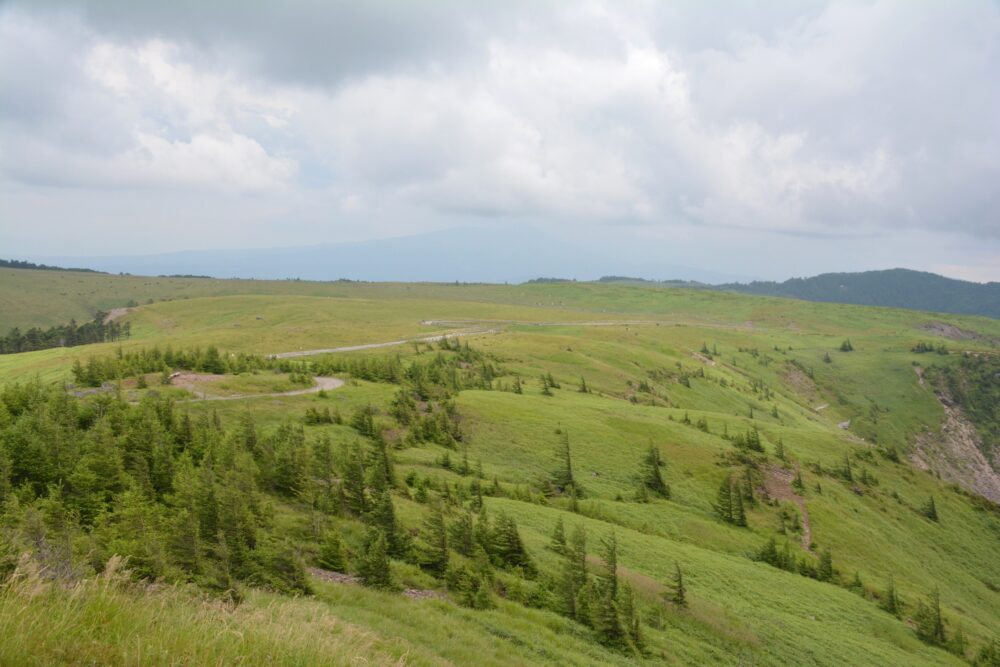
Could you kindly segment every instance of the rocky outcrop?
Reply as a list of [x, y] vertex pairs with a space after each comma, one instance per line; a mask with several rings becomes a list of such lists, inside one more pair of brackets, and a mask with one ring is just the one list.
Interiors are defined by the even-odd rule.
[[938, 432], [929, 431], [918, 436], [911, 451], [911, 460], [917, 467], [937, 473], [943, 480], [954, 483], [1000, 505], [1000, 473], [983, 454], [984, 448], [978, 431], [959, 406], [955, 405], [946, 393], [938, 392], [937, 396], [944, 410], [945, 418]]

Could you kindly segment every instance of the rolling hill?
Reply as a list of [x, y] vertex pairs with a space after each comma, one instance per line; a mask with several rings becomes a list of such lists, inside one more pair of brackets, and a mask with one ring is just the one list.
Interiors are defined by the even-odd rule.
[[1000, 323], [993, 319], [662, 286], [564, 282], [488, 285], [163, 279], [2, 269], [0, 303], [17, 305], [8, 320], [26, 326], [68, 321], [84, 303], [137, 304], [122, 316], [132, 334], [115, 342], [0, 356], [0, 611], [0, 664], [138, 663], [344, 664], [360, 658], [379, 664], [961, 665], [996, 664], [1000, 623], [1000, 495], [994, 497], [994, 367]]
[[916, 310], [979, 315], [1000, 319], [1000, 283], [976, 283], [948, 278], [936, 274], [905, 269], [892, 269], [855, 273], [828, 273], [809, 278], [794, 278], [781, 282], [732, 283], [717, 285], [716, 288], [751, 294], [786, 297], [815, 301], [907, 308]]

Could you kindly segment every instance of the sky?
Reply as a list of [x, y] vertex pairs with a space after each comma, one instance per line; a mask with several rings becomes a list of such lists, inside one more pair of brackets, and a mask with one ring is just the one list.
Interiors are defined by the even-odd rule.
[[248, 1], [0, 0], [0, 257], [35, 259], [349, 243], [453, 230], [516, 239], [555, 238], [657, 279], [658, 267], [689, 267], [742, 278], [781, 279], [824, 272], [906, 267], [977, 281], [1000, 281], [1000, 6], [996, 0], [636, 2], [449, 2]]

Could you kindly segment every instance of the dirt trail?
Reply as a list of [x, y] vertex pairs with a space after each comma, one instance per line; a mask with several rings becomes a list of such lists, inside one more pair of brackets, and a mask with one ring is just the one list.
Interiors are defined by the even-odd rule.
[[447, 338], [453, 338], [474, 335], [499, 333], [500, 329], [484, 329], [472, 331], [462, 331], [396, 341], [364, 344], [349, 346], [278, 353], [269, 356], [275, 359], [284, 359], [323, 354], [348, 352], [374, 349], [418, 343], [426, 343], [437, 342]]
[[792, 487], [792, 481], [794, 477], [793, 471], [773, 465], [766, 468], [764, 480], [765, 489], [770, 496], [780, 500], [794, 502], [799, 508], [803, 527], [801, 542], [802, 548], [809, 553], [814, 553], [811, 547], [812, 541], [812, 536], [810, 516], [804, 500], [801, 496], [795, 493]]
[[103, 321], [104, 324], [108, 324], [122, 317], [128, 313], [132, 309], [127, 307], [122, 307], [118, 308], [114, 308], [109, 311]]
[[189, 401], [223, 401], [270, 397], [279, 397], [296, 396], [316, 393], [326, 390], [333, 390], [343, 386], [345, 381], [334, 377], [315, 377], [316, 384], [312, 387], [284, 392], [274, 392], [258, 394], [238, 394], [227, 396], [206, 396], [204, 392], [198, 389], [199, 385], [214, 382], [222, 379], [226, 376], [218, 375], [191, 373], [183, 373], [174, 378], [172, 385], [188, 390], [196, 396]]
[[596, 327], [640, 325], [658, 325], [662, 322], [643, 320], [538, 322], [506, 320], [475, 319], [477, 320], [422, 320], [421, 324], [427, 326], [449, 326], [496, 325], [491, 327], [460, 330], [401, 340], [328, 348], [283, 352], [270, 355], [273, 359], [283, 359], [334, 353], [350, 352], [420, 343], [438, 342], [446, 338], [453, 338], [478, 335], [500, 334], [503, 330], [502, 325], [513, 325], [543, 327], [576, 326]]

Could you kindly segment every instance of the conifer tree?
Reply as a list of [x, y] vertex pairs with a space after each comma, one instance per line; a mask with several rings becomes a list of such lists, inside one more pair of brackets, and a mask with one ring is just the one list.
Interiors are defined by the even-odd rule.
[[936, 509], [936, 504], [933, 496], [930, 496], [927, 501], [923, 506], [921, 510], [924, 516], [935, 522], [939, 520], [938, 513]]
[[687, 605], [686, 596], [687, 591], [683, 581], [683, 574], [679, 562], [675, 562], [675, 571], [672, 586], [672, 591], [670, 599], [677, 607], [684, 607]]
[[550, 542], [550, 547], [555, 553], [563, 554], [566, 552], [567, 546], [564, 524], [561, 515], [555, 524]]
[[625, 634], [619, 613], [617, 566], [617, 542], [613, 532], [603, 543], [604, 551], [603, 556], [605, 571], [600, 577], [596, 602], [592, 608], [593, 616], [593, 625], [601, 641], [608, 646], [621, 647], [625, 644]]
[[365, 493], [365, 472], [359, 443], [355, 442], [348, 448], [343, 478], [342, 486], [345, 502], [348, 510], [357, 516], [363, 515], [368, 510], [368, 503]]
[[369, 516], [369, 521], [380, 529], [385, 538], [389, 555], [394, 557], [401, 558], [405, 557], [409, 550], [410, 545], [407, 534], [399, 528], [390, 491], [386, 488], [376, 498]]
[[747, 522], [742, 495], [737, 489], [735, 492], [731, 492], [731, 496], [733, 500], [733, 514], [732, 523], [737, 526], [743, 527], [747, 526]]
[[525, 548], [517, 528], [516, 522], [509, 515], [499, 514], [493, 527], [490, 553], [500, 564], [512, 568], [520, 568], [529, 575], [534, 572], [534, 566]]
[[318, 564], [324, 569], [336, 572], [346, 572], [347, 569], [341, 540], [337, 529], [328, 529], [320, 546], [318, 557]]
[[725, 522], [730, 523], [734, 523], [734, 507], [731, 478], [727, 475], [720, 485], [715, 502], [713, 507], [718, 517]]
[[896, 591], [893, 578], [890, 574], [887, 585], [886, 591], [882, 597], [881, 602], [881, 607], [886, 611], [894, 616], [899, 616], [902, 611], [901, 604]]
[[553, 485], [558, 492], [575, 495], [577, 491], [573, 472], [569, 438], [568, 433], [564, 431], [561, 435], [560, 442], [556, 453], [557, 465], [551, 476], [551, 480]]
[[548, 381], [546, 377], [543, 374], [540, 378], [540, 381], [542, 389], [542, 395], [548, 396], [552, 396], [553, 394], [550, 389]]
[[393, 588], [393, 584], [389, 562], [386, 536], [379, 528], [372, 526], [366, 536], [359, 566], [359, 575], [363, 584], [369, 587], [386, 590]]
[[450, 528], [449, 543], [455, 551], [465, 556], [470, 557], [474, 555], [475, 543], [474, 530], [472, 516], [469, 512], [462, 512], [452, 524]]
[[519, 376], [516, 374], [514, 378], [513, 391], [516, 394], [523, 394], [523, 389], [521, 380]]
[[820, 555], [819, 564], [817, 570], [817, 578], [821, 581], [830, 581], [833, 579], [834, 573], [832, 561], [832, 554], [829, 549], [825, 549]]
[[586, 565], [586, 532], [582, 525], [577, 525], [571, 533], [567, 547], [564, 553], [564, 559], [561, 574], [558, 583], [562, 609], [564, 614], [577, 620], [588, 621], [586, 614], [581, 614], [581, 597], [588, 580]]
[[591, 393], [587, 385], [585, 378], [581, 377], [580, 382], [579, 393]]
[[939, 592], [936, 586], [932, 591], [926, 603], [920, 602], [914, 617], [917, 627], [917, 635], [923, 642], [939, 646], [944, 646], [947, 640], [946, 634], [940, 608]]
[[775, 457], [784, 462], [787, 461], [785, 448], [783, 442], [783, 441], [780, 437], [776, 446]]
[[422, 550], [421, 566], [438, 576], [442, 576], [447, 569], [449, 560], [448, 537], [443, 507], [439, 502], [425, 520], [424, 546]]
[[659, 450], [655, 445], [651, 444], [649, 449], [643, 458], [641, 464], [641, 477], [643, 487], [661, 498], [670, 499], [670, 489], [664, 480], [660, 469], [663, 465]]
[[626, 581], [621, 587], [618, 603], [622, 627], [626, 633], [628, 642], [636, 653], [641, 653], [643, 648], [643, 638], [641, 630], [641, 618], [636, 603], [634, 592], [630, 584]]

